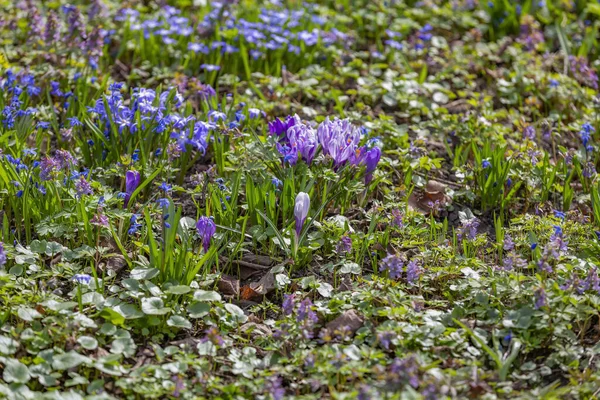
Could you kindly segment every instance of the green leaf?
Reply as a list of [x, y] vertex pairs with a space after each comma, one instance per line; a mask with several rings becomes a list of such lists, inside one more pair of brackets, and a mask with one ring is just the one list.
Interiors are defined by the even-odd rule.
[[275, 225], [268, 216], [267, 216], [261, 211], [257, 209], [256, 211], [267, 223], [273, 230], [278, 239], [279, 243], [283, 248], [286, 253], [286, 254], [290, 254], [290, 251], [283, 237]]
[[194, 299], [197, 301], [219, 301], [222, 299], [221, 298], [220, 294], [214, 291], [197, 290], [194, 294]]
[[132, 338], [126, 337], [128, 338], [119, 338], [114, 340], [111, 344], [111, 353], [116, 354], [123, 354], [128, 357], [132, 357], [135, 354], [137, 347], [135, 343]]
[[52, 365], [55, 370], [65, 370], [76, 367], [81, 364], [90, 360], [86, 357], [74, 351], [70, 351], [70, 352], [57, 355], [54, 356], [52, 360]]
[[81, 336], [83, 337], [79, 337], [77, 341], [84, 349], [88, 350], [92, 350], [96, 349], [98, 345], [98, 341], [94, 338], [89, 336]]
[[189, 286], [185, 285], [174, 285], [176, 286], [171, 286], [167, 289], [165, 291], [166, 293], [179, 295], [188, 293], [192, 290]]
[[160, 167], [150, 175], [147, 179], [142, 182], [138, 188], [132, 193], [128, 202], [128, 208], [130, 208], [134, 205], [134, 201], [138, 194], [149, 184], [153, 181], [160, 172], [162, 172], [163, 167]]
[[11, 338], [6, 336], [0, 335], [0, 354], [7, 355], [11, 355], [15, 353], [18, 349], [20, 345], [19, 342]]
[[109, 308], [104, 308], [101, 312], [99, 316], [103, 318], [114, 325], [122, 326], [125, 321], [125, 320], [124, 316], [113, 310]]
[[30, 379], [30, 375], [28, 367], [15, 359], [9, 359], [6, 363], [4, 367], [3, 375], [3, 380], [8, 383], [27, 383]]
[[139, 280], [149, 280], [157, 276], [160, 272], [157, 268], [136, 268], [131, 271], [130, 275], [132, 279]]
[[33, 321], [34, 319], [41, 318], [42, 316], [38, 311], [32, 308], [27, 308], [23, 307], [18, 309], [17, 314], [22, 320], [29, 322]]
[[194, 302], [194, 303], [189, 306], [188, 306], [187, 310], [191, 318], [201, 318], [205, 316], [210, 312], [211, 308], [210, 304], [203, 302]]
[[133, 319], [142, 318], [144, 315], [144, 313], [140, 311], [136, 305], [132, 304], [121, 304], [114, 307], [113, 308], [114, 310], [125, 317], [125, 319]]
[[163, 300], [158, 297], [151, 297], [142, 299], [141, 304], [142, 311], [147, 315], [163, 315], [167, 313], [172, 310], [169, 308], [164, 306]]
[[30, 244], [29, 247], [31, 251], [35, 253], [42, 254], [46, 252], [47, 244], [46, 240], [41, 241], [37, 240], [33, 240]]
[[246, 321], [247, 317], [244, 313], [242, 309], [236, 305], [231, 303], [226, 303], [225, 305], [225, 309], [231, 314], [235, 317], [236, 321], [242, 323]]
[[512, 364], [518, 355], [519, 352], [522, 345], [520, 341], [513, 339], [511, 343], [512, 348], [510, 355], [506, 359], [503, 364], [500, 370], [499, 375], [501, 380], [504, 381], [506, 380], [509, 370]]
[[424, 64], [419, 75], [418, 81], [421, 85], [422, 84], [426, 81], [428, 73], [428, 71], [427, 64]]
[[192, 325], [190, 321], [185, 318], [181, 316], [176, 315], [172, 315], [167, 321], [167, 325], [173, 327], [181, 328], [186, 329], [191, 329]]
[[477, 335], [468, 327], [464, 324], [456, 319], [453, 319], [453, 322], [458, 325], [466, 331], [488, 354], [495, 362], [498, 369], [502, 369], [502, 362], [499, 356]]
[[357, 275], [361, 273], [361, 269], [360, 265], [354, 262], [348, 261], [343, 264], [339, 272], [342, 274], [353, 274]]

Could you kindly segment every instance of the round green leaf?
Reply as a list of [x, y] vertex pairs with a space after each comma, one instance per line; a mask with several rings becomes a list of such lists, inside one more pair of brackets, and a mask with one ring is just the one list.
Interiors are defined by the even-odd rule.
[[184, 285], [175, 285], [177, 286], [172, 286], [168, 288], [165, 292], [171, 294], [179, 294], [177, 295], [185, 294], [191, 291], [191, 287]]
[[167, 321], [167, 325], [173, 327], [181, 328], [186, 329], [191, 329], [192, 325], [190, 321], [185, 318], [181, 316], [176, 315], [172, 315]]
[[78, 343], [84, 348], [88, 350], [92, 350], [96, 349], [98, 345], [98, 341], [94, 338], [87, 336], [83, 336], [77, 339]]
[[21, 383], [27, 383], [30, 379], [30, 375], [27, 366], [15, 359], [9, 359], [6, 363], [2, 376], [5, 382], [12, 383], [10, 382]]
[[152, 297], [150, 298], [146, 298], [142, 299], [142, 310], [144, 314], [151, 315], [162, 315], [168, 313], [171, 309], [164, 306], [163, 300], [157, 297]]

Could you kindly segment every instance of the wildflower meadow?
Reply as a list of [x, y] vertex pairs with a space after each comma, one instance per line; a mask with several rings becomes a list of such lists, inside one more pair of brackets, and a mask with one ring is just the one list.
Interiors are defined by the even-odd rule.
[[600, 397], [600, 143], [600, 3], [589, 0], [263, 0], [0, 0], [0, 399], [340, 399], [595, 399]]

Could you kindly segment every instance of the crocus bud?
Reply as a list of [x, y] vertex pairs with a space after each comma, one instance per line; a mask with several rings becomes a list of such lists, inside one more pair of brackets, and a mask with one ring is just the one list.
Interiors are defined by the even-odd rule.
[[368, 151], [365, 155], [364, 162], [366, 166], [365, 177], [365, 184], [369, 184], [372, 180], [373, 174], [380, 160], [381, 156], [381, 151], [379, 147], [374, 147]]
[[126, 172], [126, 178], [125, 176], [126, 186], [126, 193], [124, 201], [124, 206], [127, 207], [130, 198], [132, 194], [137, 188], [140, 185], [141, 179], [140, 173], [136, 171], [131, 170]]
[[296, 235], [298, 239], [302, 228], [307, 217], [310, 206], [310, 199], [308, 193], [301, 192], [296, 196], [295, 203], [294, 213], [295, 221]]
[[197, 231], [202, 241], [203, 248], [206, 253], [210, 245], [210, 242], [216, 231], [216, 225], [212, 219], [203, 215], [199, 219], [196, 225]]
[[2, 267], [7, 262], [7, 258], [6, 253], [4, 249], [4, 245], [1, 241], [0, 244], [0, 267]]

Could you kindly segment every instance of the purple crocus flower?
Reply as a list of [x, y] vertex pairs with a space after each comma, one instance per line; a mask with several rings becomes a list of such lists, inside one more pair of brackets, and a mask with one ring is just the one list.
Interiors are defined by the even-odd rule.
[[210, 241], [216, 232], [216, 226], [214, 222], [211, 218], [202, 215], [199, 219], [196, 225], [197, 231], [202, 240], [202, 244], [205, 252], [207, 252], [210, 245]]
[[1, 267], [6, 264], [7, 260], [6, 251], [5, 253], [4, 245], [1, 241], [0, 244], [0, 267]]
[[127, 207], [130, 197], [140, 184], [141, 180], [141, 176], [139, 172], [132, 170], [126, 172], [126, 193], [124, 201], [124, 207]]
[[379, 147], [374, 147], [367, 151], [364, 156], [364, 164], [366, 165], [365, 178], [365, 184], [368, 185], [371, 181], [373, 176], [373, 172], [374, 172], [380, 160], [381, 156], [381, 151]]
[[295, 206], [294, 211], [295, 221], [296, 237], [299, 238], [302, 229], [305, 221], [307, 217], [310, 206], [310, 198], [308, 194], [304, 192], [300, 192], [296, 197], [295, 202]]
[[355, 157], [355, 152], [358, 147], [360, 139], [360, 131], [353, 126], [348, 119], [342, 120], [335, 118], [333, 121], [328, 118], [320, 124], [317, 129], [317, 134], [318, 140], [322, 147], [324, 155], [329, 155], [334, 161], [334, 166], [336, 169], [340, 167], [353, 157]]
[[310, 165], [315, 155], [318, 145], [316, 134], [312, 128], [302, 123], [297, 123], [287, 130], [287, 138], [288, 138], [290, 147], [296, 152], [300, 154], [305, 162]]
[[270, 135], [274, 135], [283, 140], [287, 141], [287, 131], [290, 127], [294, 126], [296, 122], [301, 122], [295, 118], [291, 116], [287, 116], [284, 120], [278, 118], [268, 123]]

